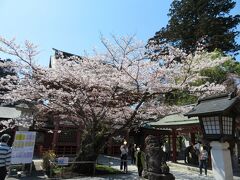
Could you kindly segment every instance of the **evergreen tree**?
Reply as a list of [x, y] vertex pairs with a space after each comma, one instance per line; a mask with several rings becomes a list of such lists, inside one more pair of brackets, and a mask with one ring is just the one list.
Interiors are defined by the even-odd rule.
[[[240, 49], [240, 45], [234, 40], [240, 33], [236, 30], [236, 26], [240, 23], [240, 15], [236, 15], [234, 16], [229, 14], [231, 10], [235, 7], [236, 2], [232, 0], [173, 0], [168, 16], [170, 17], [170, 19], [167, 26], [161, 29], [156, 33], [154, 37], [149, 40], [147, 47], [154, 46], [161, 44], [164, 42], [169, 43], [174, 46], [184, 49], [187, 52], [192, 52], [196, 50], [198, 43], [202, 39], [204, 39], [204, 42], [208, 51], [213, 51], [216, 49], [220, 50], [225, 53], [232, 53], [236, 56], [236, 52]], [[148, 52], [151, 54], [155, 53], [158, 51], [166, 53], [165, 48], [159, 47]]]

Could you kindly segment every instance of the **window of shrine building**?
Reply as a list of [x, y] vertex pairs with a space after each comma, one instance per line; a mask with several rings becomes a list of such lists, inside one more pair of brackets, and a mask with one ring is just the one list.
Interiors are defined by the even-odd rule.
[[58, 142], [71, 143], [75, 143], [77, 139], [77, 131], [75, 130], [66, 130], [68, 131], [62, 130], [60, 134], [59, 132], [58, 141]]

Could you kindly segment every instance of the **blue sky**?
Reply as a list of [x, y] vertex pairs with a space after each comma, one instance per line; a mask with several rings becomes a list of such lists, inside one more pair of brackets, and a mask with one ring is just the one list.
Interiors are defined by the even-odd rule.
[[[136, 34], [137, 38], [146, 42], [154, 33], [167, 24], [168, 20], [167, 14], [172, 0], [0, 0], [0, 14], [1, 22], [0, 35], [9, 39], [16, 37], [17, 41], [21, 43], [25, 40], [28, 40], [39, 46], [40, 53], [37, 58], [40, 64], [47, 66], [49, 61], [49, 57], [53, 54], [52, 48], [55, 48], [80, 55], [84, 53], [84, 51], [90, 52], [95, 47], [100, 50], [101, 47], [99, 38], [101, 33], [106, 37], [112, 34], [119, 35], [129, 35]], [[237, 0], [237, 5], [231, 13], [235, 14], [240, 12], [240, 0]], [[238, 42], [240, 43], [240, 38], [238, 38]], [[239, 25], [237, 30], [240, 30]]]

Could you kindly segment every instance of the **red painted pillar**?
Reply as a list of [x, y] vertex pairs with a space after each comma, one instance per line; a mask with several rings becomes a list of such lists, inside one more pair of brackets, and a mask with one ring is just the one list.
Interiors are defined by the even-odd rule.
[[195, 144], [195, 133], [190, 133], [191, 141], [192, 144]]
[[173, 157], [172, 162], [177, 162], [177, 153], [176, 140], [176, 136], [177, 138], [176, 134], [176, 130], [174, 129], [172, 129], [172, 141], [173, 153]]
[[52, 149], [53, 150], [55, 151], [56, 149], [57, 141], [58, 137], [59, 123], [60, 122], [56, 122], [53, 133]]
[[172, 152], [171, 139], [170, 135], [168, 133], [167, 137], [167, 141], [168, 151], [167, 159], [168, 161], [172, 159]]

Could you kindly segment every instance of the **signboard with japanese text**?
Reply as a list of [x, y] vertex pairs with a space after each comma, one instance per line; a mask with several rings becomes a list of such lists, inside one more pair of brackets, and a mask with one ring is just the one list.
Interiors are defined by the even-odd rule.
[[60, 157], [56, 159], [58, 160], [57, 161], [58, 165], [59, 165], [63, 166], [68, 165], [69, 159], [68, 157]]
[[32, 163], [32, 161], [34, 150], [36, 136], [36, 132], [26, 131], [17, 131], [15, 135], [14, 144], [13, 142], [12, 151], [11, 164], [23, 164]]

